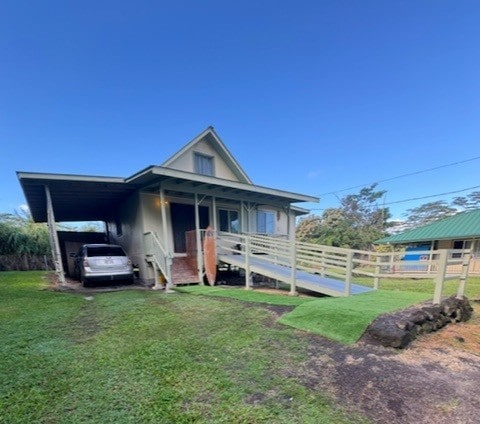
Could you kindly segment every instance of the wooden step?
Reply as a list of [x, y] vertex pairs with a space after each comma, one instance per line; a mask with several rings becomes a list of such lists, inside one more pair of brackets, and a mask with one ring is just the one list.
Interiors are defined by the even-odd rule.
[[174, 257], [172, 264], [172, 279], [173, 284], [182, 284], [197, 283], [199, 282], [198, 275], [196, 268], [192, 262], [191, 258], [185, 257]]

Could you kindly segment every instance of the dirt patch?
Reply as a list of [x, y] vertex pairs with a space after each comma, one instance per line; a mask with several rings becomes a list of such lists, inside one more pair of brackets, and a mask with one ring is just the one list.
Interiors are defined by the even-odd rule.
[[92, 294], [102, 292], [108, 292], [128, 290], [151, 290], [151, 288], [140, 284], [129, 284], [107, 283], [99, 284], [95, 287], [85, 287], [78, 281], [74, 279], [66, 277], [65, 280], [65, 284], [61, 284], [57, 275], [53, 272], [46, 275], [46, 278], [48, 282], [48, 290], [87, 294]]
[[360, 343], [354, 346], [343, 346], [316, 336], [309, 336], [308, 359], [300, 370], [290, 370], [296, 378], [300, 378], [311, 389], [327, 392], [349, 411], [363, 413], [374, 422], [395, 424], [406, 423], [480, 423], [480, 317], [480, 305], [474, 304], [475, 315], [471, 321], [450, 326], [437, 332], [422, 336], [403, 351]]

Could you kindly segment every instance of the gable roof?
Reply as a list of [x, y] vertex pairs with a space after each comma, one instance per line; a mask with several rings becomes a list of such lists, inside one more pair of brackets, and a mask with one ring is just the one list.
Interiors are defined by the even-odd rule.
[[426, 225], [421, 227], [410, 230], [378, 240], [374, 243], [383, 244], [387, 243], [396, 244], [425, 241], [452, 239], [464, 239], [480, 237], [480, 209], [459, 213], [455, 215]]
[[212, 126], [210, 126], [205, 130], [189, 142], [180, 150], [160, 165], [162, 167], [168, 168], [172, 163], [200, 141], [204, 139], [207, 140], [229, 167], [241, 183], [253, 184], [252, 180], [248, 176], [219, 137]]

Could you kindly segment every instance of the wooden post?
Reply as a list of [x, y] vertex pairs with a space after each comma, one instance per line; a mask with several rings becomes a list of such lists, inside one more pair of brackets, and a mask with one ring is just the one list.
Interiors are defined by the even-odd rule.
[[246, 290], [251, 290], [250, 268], [250, 237], [248, 234], [244, 236], [245, 238], [245, 286]]
[[325, 254], [326, 254], [325, 250], [321, 250], [321, 270], [320, 275], [323, 277], [325, 277], [326, 273], [326, 269]]
[[[161, 209], [162, 227], [163, 237], [162, 237], [166, 253], [170, 252], [169, 239], [167, 220], [166, 206], [165, 191], [163, 188], [160, 188], [160, 201]], [[170, 291], [172, 285], [173, 285], [171, 268], [171, 264], [167, 257], [166, 264], [167, 268], [165, 277], [167, 281], [166, 282], [166, 288], [165, 286], [166, 291]], [[157, 284], [158, 277], [156, 276], [155, 284]]]
[[438, 268], [437, 273], [434, 280], [435, 284], [435, 289], [434, 293], [433, 304], [439, 304], [441, 301], [447, 266], [448, 260], [448, 250], [444, 249], [439, 250]]
[[467, 276], [468, 276], [471, 257], [471, 250], [468, 251], [468, 252], [464, 254], [464, 258], [463, 259], [459, 285], [457, 291], [456, 297], [459, 299], [463, 299], [465, 291], [466, 283]]
[[380, 266], [381, 260], [381, 256], [379, 255], [377, 255], [376, 260], [375, 272], [374, 283], [374, 289], [378, 291], [380, 279], [379, 275], [381, 270], [381, 264]]
[[394, 267], [395, 255], [394, 247], [392, 244], [392, 249], [390, 255], [391, 253], [389, 266], [390, 272], [391, 274], [395, 273], [395, 265]]
[[345, 287], [345, 296], [349, 296], [351, 293], [351, 284], [353, 265], [353, 251], [349, 250], [346, 257], [346, 266]]
[[197, 257], [197, 265], [198, 277], [200, 285], [204, 285], [203, 276], [203, 260], [201, 240], [200, 223], [199, 213], [199, 209], [198, 194], [196, 193], [194, 194], [195, 208], [195, 225], [196, 235]]
[[290, 295], [293, 296], [297, 296], [298, 294], [297, 290], [296, 289], [296, 276], [297, 272], [296, 261], [296, 242], [294, 241], [292, 242], [291, 243], [291, 272]]
[[55, 270], [61, 284], [62, 285], [66, 284], [61, 254], [59, 242], [55, 224], [55, 219], [53, 207], [50, 190], [48, 185], [45, 185], [45, 189], [47, 208], [47, 217], [49, 233], [53, 259], [55, 267]]

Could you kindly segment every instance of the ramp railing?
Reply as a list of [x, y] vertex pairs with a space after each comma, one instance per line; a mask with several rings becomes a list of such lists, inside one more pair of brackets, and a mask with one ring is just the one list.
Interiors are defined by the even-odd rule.
[[385, 253], [348, 249], [295, 241], [263, 235], [252, 234], [220, 233], [217, 238], [218, 253], [242, 255], [247, 277], [246, 284], [250, 287], [249, 275], [250, 269], [250, 259], [253, 255], [262, 262], [291, 268], [290, 278], [286, 282], [291, 284], [291, 292], [296, 291], [295, 278], [297, 270], [345, 281], [345, 295], [349, 295], [351, 291], [352, 277], [373, 277], [373, 288], [378, 289], [382, 278], [402, 278], [433, 279], [435, 283], [434, 303], [439, 303], [443, 291], [444, 281], [459, 279], [457, 293], [459, 297], [464, 295], [466, 279], [468, 275], [471, 252], [467, 250], [463, 251], [455, 250], [415, 251], [414, 257], [408, 252], [389, 252]]

